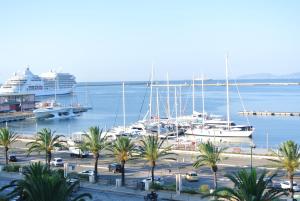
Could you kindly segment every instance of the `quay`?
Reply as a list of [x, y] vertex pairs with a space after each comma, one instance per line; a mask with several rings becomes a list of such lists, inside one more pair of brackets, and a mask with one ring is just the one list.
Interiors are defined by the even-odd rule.
[[263, 111], [240, 111], [239, 114], [241, 115], [258, 116], [300, 116], [300, 112], [279, 112]]
[[[247, 83], [241, 82], [237, 83], [233, 82], [228, 84], [230, 86], [299, 86], [300, 84], [299, 82], [285, 82], [287, 83], [279, 82], [259, 82]], [[173, 87], [189, 87], [193, 86], [193, 84], [186, 82], [187, 83], [179, 84], [168, 84], [170, 85], [164, 84], [154, 84], [151, 86], [156, 87], [168, 87], [166, 86]], [[214, 83], [204, 83], [203, 86], [226, 86], [226, 83], [224, 82], [218, 82]], [[202, 86], [202, 84], [196, 83], [195, 82], [194, 86]]]
[[29, 118], [33, 118], [34, 116], [33, 112], [11, 112], [13, 113], [7, 112], [9, 113], [0, 113], [0, 123], [15, 121], [18, 121], [23, 120]]

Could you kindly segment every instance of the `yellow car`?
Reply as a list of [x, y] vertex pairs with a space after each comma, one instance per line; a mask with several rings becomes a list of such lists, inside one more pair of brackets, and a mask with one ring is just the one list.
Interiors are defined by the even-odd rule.
[[187, 174], [186, 172], [185, 179], [188, 181], [198, 181], [199, 179], [199, 177], [196, 172], [188, 172]]

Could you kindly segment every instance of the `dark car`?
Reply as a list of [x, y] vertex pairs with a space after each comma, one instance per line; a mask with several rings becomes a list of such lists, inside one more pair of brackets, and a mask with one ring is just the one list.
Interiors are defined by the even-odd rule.
[[10, 155], [9, 156], [9, 161], [12, 162], [17, 162], [17, 158], [16, 155], [12, 154]]
[[108, 167], [109, 171], [110, 172], [117, 173], [121, 173], [121, 164], [116, 163], [112, 163], [111, 165], [110, 163]]

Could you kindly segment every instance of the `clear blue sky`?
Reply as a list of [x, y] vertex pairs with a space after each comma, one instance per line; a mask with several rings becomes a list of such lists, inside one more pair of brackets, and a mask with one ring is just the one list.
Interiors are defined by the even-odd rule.
[[164, 79], [168, 71], [171, 79], [186, 79], [191, 78], [193, 74], [204, 73], [207, 77], [218, 78], [224, 78], [224, 54], [229, 51], [231, 62], [231, 77], [243, 74], [267, 72], [277, 74], [291, 73], [300, 71], [300, 13], [300, 1], [278, 0], [225, 1], [201, 0], [190, 1], [172, 0], [132, 1], [128, 0], [90, 1], [75, 0], [65, 1], [24, 1], [10, 0], [1, 2], [0, 9], [0, 82], [6, 80], [13, 72], [24, 69], [26, 65], [30, 66], [35, 73], [40, 73], [52, 68], [74, 73], [79, 81], [147, 80], [150, 74], [152, 61], [155, 66], [157, 79]]

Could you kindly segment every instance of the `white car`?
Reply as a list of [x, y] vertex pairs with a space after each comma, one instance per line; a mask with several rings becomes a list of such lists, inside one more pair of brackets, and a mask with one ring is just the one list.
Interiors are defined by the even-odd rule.
[[51, 161], [51, 165], [55, 166], [56, 167], [65, 165], [64, 164], [64, 163], [62, 158], [55, 158], [53, 159], [55, 160]]
[[93, 175], [94, 174], [94, 170], [85, 170], [80, 172], [79, 173], [79, 174], [86, 175]]
[[[290, 181], [284, 181], [280, 183], [281, 188], [284, 189], [290, 189]], [[293, 185], [293, 190], [296, 191], [300, 191], [300, 189], [296, 182], [294, 180]]]
[[[162, 185], [164, 185], [164, 181], [162, 177], [154, 177], [154, 183]], [[149, 177], [142, 180], [143, 183], [149, 182], [150, 184], [152, 181], [152, 177]]]

